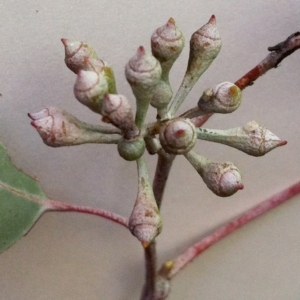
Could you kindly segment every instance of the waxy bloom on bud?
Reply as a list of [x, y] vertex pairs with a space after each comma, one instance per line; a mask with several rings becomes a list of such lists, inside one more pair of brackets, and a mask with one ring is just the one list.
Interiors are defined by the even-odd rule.
[[152, 35], [151, 40], [151, 44], [152, 54], [160, 61], [162, 68], [162, 80], [168, 80], [168, 75], [171, 68], [173, 64], [180, 54], [184, 46], [184, 37], [181, 32], [177, 27], [173, 18], [170, 18], [166, 24], [156, 30]]
[[74, 85], [74, 94], [78, 101], [88, 107], [95, 112], [101, 114], [102, 104], [105, 94], [108, 93], [108, 85], [107, 81], [103, 72], [97, 73], [93, 71], [88, 71], [80, 70], [77, 75], [76, 81]]
[[136, 54], [130, 59], [125, 68], [125, 74], [128, 81], [136, 98], [136, 115], [135, 122], [138, 127], [141, 128], [144, 122], [151, 99], [154, 93], [154, 88], [159, 82], [161, 77], [162, 71], [159, 61], [151, 54], [147, 53], [142, 45], [138, 49]]
[[199, 78], [203, 73], [209, 66], [217, 56], [221, 48], [222, 43], [220, 35], [218, 29], [216, 25], [216, 19], [214, 15], [212, 15], [207, 24], [203, 26], [192, 35], [190, 42], [190, 53], [187, 71], [192, 74]]
[[154, 196], [147, 169], [146, 165], [143, 158], [137, 159], [138, 177], [138, 191], [136, 201], [133, 210], [129, 219], [129, 228], [132, 234], [142, 243], [143, 247], [147, 247], [161, 231], [162, 227], [162, 222], [160, 214]]
[[162, 147], [167, 153], [176, 154], [183, 154], [191, 150], [194, 146], [196, 142], [197, 138], [196, 130], [194, 125], [189, 119], [177, 118], [164, 122], [160, 129], [159, 137]]
[[198, 103], [199, 110], [206, 114], [209, 113], [230, 113], [236, 110], [239, 106], [241, 102], [242, 96], [241, 90], [234, 84], [229, 82], [222, 82], [212, 89], [208, 89], [204, 92]]
[[117, 93], [116, 86], [115, 78], [113, 69], [108, 65], [108, 63], [100, 59], [96, 59], [91, 57], [85, 57], [84, 60], [85, 64], [86, 62], [86, 67], [83, 69], [89, 71], [93, 71], [99, 74], [99, 73], [103, 73], [107, 81], [108, 85], [108, 92], [112, 94], [116, 94]]
[[31, 125], [36, 128], [41, 137], [46, 145], [54, 147], [77, 145], [87, 143], [117, 143], [120, 137], [119, 135], [115, 134], [108, 135], [96, 132], [92, 125], [82, 122], [69, 113], [56, 107], [49, 107], [37, 113], [29, 113], [28, 115], [32, 120]]
[[192, 35], [190, 42], [190, 51], [188, 65], [186, 72], [180, 87], [172, 103], [170, 108], [169, 113], [172, 116], [183, 102], [189, 92], [201, 76], [211, 64], [218, 54], [221, 48], [222, 43], [219, 32], [216, 26], [216, 19], [213, 14], [208, 22]]
[[227, 197], [232, 195], [244, 187], [241, 181], [241, 174], [238, 168], [230, 162], [221, 163], [213, 162], [199, 155], [192, 151], [191, 151], [187, 153], [186, 152], [185, 156], [202, 178], [205, 183], [210, 190], [217, 195], [223, 197]]
[[255, 121], [250, 121], [245, 126], [241, 127], [224, 130], [207, 129], [203, 128], [197, 128], [197, 133], [198, 139], [210, 141], [219, 143], [227, 145], [233, 147], [250, 155], [255, 156], [262, 156], [279, 146], [286, 145], [286, 141], [280, 139], [270, 131], [266, 128], [260, 125]]
[[135, 55], [130, 59], [125, 68], [125, 73], [127, 80], [131, 86], [133, 91], [135, 95], [142, 96], [140, 93], [148, 92], [154, 86], [158, 83], [162, 72], [160, 64], [154, 56], [149, 53], [147, 53], [144, 47], [140, 46], [137, 51]]
[[131, 139], [135, 137], [139, 134], [139, 130], [134, 122], [134, 118], [132, 110], [128, 100], [125, 96], [121, 95], [106, 94], [103, 101], [102, 110], [101, 114], [104, 116], [103, 121], [107, 121], [107, 120], [113, 124], [124, 132], [124, 137], [127, 139]]
[[71, 41], [68, 39], [61, 39], [62, 42], [65, 48], [65, 62], [68, 68], [72, 71], [77, 74], [79, 70], [84, 69], [86, 69], [86, 66], [85, 57], [89, 57], [97, 59], [97, 55], [95, 51], [91, 46], [86, 43], [78, 41]]

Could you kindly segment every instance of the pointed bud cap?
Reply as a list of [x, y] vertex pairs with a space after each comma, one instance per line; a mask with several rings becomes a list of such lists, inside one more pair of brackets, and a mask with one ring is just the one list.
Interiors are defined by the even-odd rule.
[[103, 73], [97, 73], [93, 71], [88, 71], [80, 70], [77, 75], [77, 78], [74, 87], [74, 94], [78, 101], [88, 107], [95, 112], [101, 114], [101, 109], [104, 96], [108, 91], [108, 86], [107, 82]]
[[196, 142], [197, 136], [195, 126], [189, 119], [177, 118], [165, 122], [160, 128], [159, 137], [161, 144], [163, 148], [167, 153], [176, 154], [182, 154], [186, 153], [191, 150], [194, 146]]
[[241, 90], [237, 86], [232, 83], [228, 82], [222, 82], [212, 89], [207, 89], [203, 94], [198, 102], [198, 106], [203, 112], [208, 113], [230, 113], [236, 110], [239, 106], [241, 102], [242, 96]]
[[68, 68], [72, 71], [77, 74], [79, 70], [84, 69], [86, 68], [85, 57], [91, 57], [96, 59], [97, 55], [95, 51], [91, 46], [86, 43], [77, 41], [71, 41], [68, 39], [63, 39], [65, 38], [61, 39], [61, 40], [65, 48], [65, 62]]
[[166, 61], [170, 61], [174, 62], [180, 54], [184, 46], [184, 38], [181, 31], [177, 27], [173, 18], [170, 18], [166, 24], [159, 28], [152, 34], [151, 41], [151, 46], [153, 55], [162, 63], [165, 63]]
[[130, 59], [125, 68], [125, 73], [127, 80], [130, 84], [134, 92], [137, 88], [148, 89], [152, 87], [158, 83], [161, 76], [161, 72], [162, 72], [160, 64], [154, 56], [147, 53], [142, 45], [138, 49], [136, 54]]
[[248, 139], [243, 139], [245, 143], [240, 143], [241, 150], [251, 155], [256, 156], [261, 156], [278, 147], [286, 145], [288, 141], [282, 140], [266, 128], [255, 121], [251, 121], [246, 124], [243, 128], [243, 133], [247, 135]]
[[193, 73], [195, 77], [196, 76], [201, 75], [208, 67], [217, 56], [221, 48], [222, 43], [220, 35], [216, 25], [216, 19], [213, 14], [208, 22], [208, 23], [203, 26], [192, 35], [190, 42], [190, 53], [188, 65], [188, 71]]

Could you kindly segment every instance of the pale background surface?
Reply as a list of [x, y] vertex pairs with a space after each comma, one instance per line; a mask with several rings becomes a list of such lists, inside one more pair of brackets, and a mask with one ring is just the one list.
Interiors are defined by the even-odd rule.
[[[0, 108], [1, 114], [0, 139], [6, 146], [14, 162], [25, 171], [38, 177], [47, 195], [52, 198], [111, 210], [128, 217], [135, 199], [136, 187], [136, 166], [119, 158], [113, 146], [90, 145], [56, 149], [46, 147], [30, 124], [27, 112], [36, 112], [50, 105], [66, 109], [83, 121], [98, 122], [100, 118], [78, 103], [71, 93], [76, 76], [66, 68], [63, 61], [64, 53], [60, 38], [86, 41], [93, 45], [100, 56], [114, 67], [119, 92], [128, 96], [134, 102], [131, 91], [124, 77], [124, 66], [140, 44], [150, 50], [149, 39], [154, 30], [173, 17], [185, 36], [187, 45], [191, 34], [205, 23], [215, 13], [224, 45], [219, 56], [191, 93], [185, 105], [186, 109], [193, 106], [204, 89], [222, 81], [234, 81], [265, 57], [267, 49], [300, 29], [300, 2], [296, 0], [283, 1], [193, 0], [186, 1], [90, 0], [83, 1], [73, 0], [58, 1], [44, 0], [1, 0], [0, 5], [0, 34], [1, 38], [0, 63]], [[196, 173], [183, 157], [177, 158], [170, 177], [162, 210], [164, 229], [158, 239], [160, 263], [177, 255], [193, 242], [262, 200], [299, 179], [300, 128], [299, 124], [300, 50], [284, 61], [279, 68], [270, 72], [245, 91], [242, 106], [233, 115], [215, 116], [205, 125], [210, 128], [227, 128], [241, 126], [254, 118], [280, 137], [289, 141], [288, 145], [260, 158], [254, 158], [228, 147], [206, 142], [198, 142], [196, 151], [218, 161], [232, 161], [241, 169], [245, 188], [231, 198], [223, 199], [213, 195], [205, 186]], [[0, 256], [0, 299], [5, 300], [90, 300], [109, 299], [113, 300], [138, 299], [144, 277], [143, 252], [137, 240], [123, 228], [96, 217], [73, 214], [49, 213], [44, 216], [27, 236]], [[300, 223], [299, 219], [300, 203], [298, 197], [240, 230], [208, 250], [174, 280], [170, 300], [192, 299], [215, 300], [242, 300], [262, 299], [266, 300], [300, 299]], [[185, 70], [188, 52], [188, 45], [173, 69], [171, 80], [176, 91]], [[146, 157], [152, 175], [155, 167], [155, 157]]]

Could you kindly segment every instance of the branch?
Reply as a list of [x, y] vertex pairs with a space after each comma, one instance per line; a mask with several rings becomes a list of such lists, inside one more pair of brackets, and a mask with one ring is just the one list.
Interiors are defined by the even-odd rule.
[[280, 62], [295, 51], [300, 48], [300, 32], [296, 32], [288, 37], [286, 40], [274, 46], [268, 48], [271, 53], [256, 66], [242, 77], [234, 83], [242, 90], [248, 86], [252, 85], [255, 80], [264, 74], [269, 70], [277, 67]]
[[171, 261], [166, 262], [161, 268], [160, 273], [166, 273], [167, 268], [170, 271], [165, 275], [167, 279], [171, 279], [182, 269], [189, 263], [191, 262], [204, 251], [217, 242], [228, 235], [249, 222], [261, 215], [276, 207], [300, 193], [300, 180], [294, 184], [272, 196], [260, 204], [249, 210], [244, 213], [239, 217], [219, 228], [211, 234], [190, 247], [183, 253], [175, 259]]
[[128, 219], [112, 212], [101, 209], [84, 206], [80, 206], [66, 203], [48, 199], [50, 200], [46, 200], [45, 205], [47, 209], [47, 211], [53, 211], [72, 212], [76, 212], [90, 214], [102, 217], [109, 220], [124, 226], [124, 227], [128, 228]]

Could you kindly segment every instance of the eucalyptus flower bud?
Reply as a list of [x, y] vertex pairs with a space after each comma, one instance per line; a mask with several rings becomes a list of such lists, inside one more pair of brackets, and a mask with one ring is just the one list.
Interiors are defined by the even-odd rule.
[[133, 115], [131, 107], [126, 97], [122, 95], [118, 95], [106, 94], [103, 102], [101, 114], [104, 116], [103, 121], [109, 120], [111, 123], [123, 131], [125, 139], [131, 139], [135, 137], [139, 134], [139, 130], [135, 124]]
[[161, 77], [162, 70], [160, 64], [155, 57], [150, 54], [147, 54], [144, 47], [140, 46], [137, 51], [136, 55], [135, 55], [130, 59], [125, 68], [125, 73], [127, 80], [131, 86], [133, 92], [136, 98], [136, 105], [137, 107], [135, 124], [140, 128], [143, 125], [145, 118], [151, 99], [153, 95], [155, 86], [157, 85]]
[[173, 95], [172, 89], [169, 82], [168, 82], [161, 80], [156, 86], [154, 92], [153, 96], [152, 96], [150, 104], [158, 110], [158, 114], [157, 118], [161, 120], [165, 119], [165, 115], [167, 112], [167, 107]]
[[137, 159], [138, 177], [138, 191], [136, 201], [133, 210], [129, 219], [129, 228], [131, 232], [142, 244], [146, 248], [154, 239], [161, 231], [162, 227], [162, 222], [161, 218], [153, 192], [148, 173], [146, 165], [143, 158]]
[[139, 137], [129, 140], [124, 138], [119, 141], [118, 146], [118, 151], [120, 156], [124, 159], [128, 161], [131, 161], [139, 159], [144, 153], [146, 148], [145, 143], [143, 137]]
[[114, 134], [104, 134], [97, 132], [93, 126], [79, 120], [69, 113], [56, 107], [49, 107], [37, 113], [29, 113], [28, 115], [32, 120], [31, 125], [36, 128], [41, 137], [46, 145], [53, 147], [68, 146], [77, 145], [87, 143], [116, 143], [120, 140], [120, 135]]
[[103, 72], [108, 84], [108, 92], [111, 94], [115, 94], [117, 93], [116, 86], [115, 78], [113, 69], [110, 67], [108, 63], [100, 59], [96, 59], [91, 57], [85, 57], [84, 62], [85, 60], [86, 65], [87, 66], [83, 69], [89, 71], [93, 71], [99, 74]]
[[93, 71], [88, 71], [80, 70], [77, 75], [77, 78], [74, 87], [74, 94], [78, 101], [88, 107], [95, 112], [101, 114], [101, 109], [103, 101], [104, 96], [108, 91], [108, 85], [107, 81], [103, 72], [97, 73]]
[[89, 57], [97, 59], [97, 55], [95, 51], [91, 46], [86, 43], [77, 41], [71, 41], [68, 39], [61, 39], [62, 42], [65, 48], [65, 62], [68, 68], [72, 71], [77, 74], [79, 70], [87, 68], [86, 67], [85, 57]]
[[164, 122], [160, 129], [159, 136], [160, 142], [163, 148], [167, 153], [178, 154], [182, 154], [186, 153], [191, 150], [194, 146], [196, 142], [197, 136], [195, 126], [189, 119], [178, 118], [172, 119]]
[[205, 183], [210, 190], [217, 195], [223, 197], [227, 197], [232, 195], [239, 190], [245, 188], [241, 182], [241, 174], [239, 170], [235, 165], [230, 162], [221, 163], [213, 162], [199, 155], [192, 151], [191, 151], [187, 153], [186, 152], [185, 156], [202, 178]]
[[192, 35], [190, 42], [190, 51], [188, 64], [186, 72], [184, 78], [178, 91], [172, 102], [169, 113], [172, 117], [183, 102], [189, 92], [201, 76], [211, 64], [218, 54], [221, 48], [221, 40], [219, 32], [216, 26], [216, 19], [213, 14], [208, 22]]
[[266, 128], [260, 125], [255, 121], [250, 121], [245, 126], [224, 130], [220, 130], [200, 128], [197, 129], [197, 135], [198, 139], [210, 141], [219, 143], [224, 144], [237, 149], [246, 153], [253, 156], [262, 156], [279, 146], [287, 145], [287, 142], [279, 138]]
[[213, 89], [209, 89], [205, 90], [198, 103], [200, 110], [206, 114], [209, 113], [230, 113], [236, 110], [239, 106], [241, 102], [242, 96], [241, 90], [234, 84], [229, 82], [224, 82], [219, 84], [215, 87]]
[[162, 69], [162, 80], [168, 81], [169, 72], [173, 64], [180, 54], [184, 46], [184, 37], [181, 32], [177, 27], [173, 18], [170, 18], [166, 24], [158, 28], [152, 35], [151, 40], [151, 44], [152, 54], [160, 61]]

